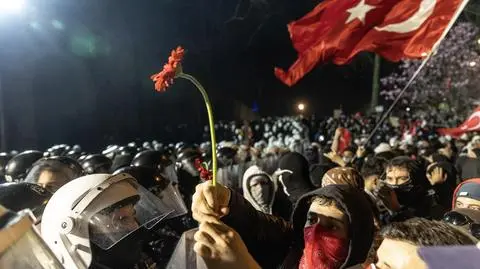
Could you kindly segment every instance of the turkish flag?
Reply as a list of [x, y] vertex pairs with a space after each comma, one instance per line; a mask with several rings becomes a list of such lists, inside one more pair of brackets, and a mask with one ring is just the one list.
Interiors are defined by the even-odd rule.
[[480, 131], [480, 107], [477, 107], [477, 108], [471, 116], [464, 122], [459, 126], [455, 128], [443, 128], [436, 130], [442, 135], [448, 135], [454, 138], [457, 138], [467, 132]]
[[443, 34], [452, 19], [465, 0], [325, 0], [302, 18], [289, 24], [288, 28], [293, 45], [298, 53], [298, 59], [286, 72], [279, 68], [275, 68], [275, 74], [281, 81], [290, 86], [296, 83], [319, 63], [329, 61], [340, 65], [348, 63], [355, 55], [362, 51], [376, 52], [385, 58], [392, 61], [398, 61], [404, 58], [421, 58], [427, 56]]

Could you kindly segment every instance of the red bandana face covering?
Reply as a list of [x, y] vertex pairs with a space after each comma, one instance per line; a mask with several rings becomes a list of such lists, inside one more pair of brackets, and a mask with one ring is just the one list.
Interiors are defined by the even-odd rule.
[[332, 232], [327, 230], [319, 224], [315, 224], [304, 229], [304, 234], [305, 248], [300, 262], [299, 269], [336, 269], [341, 267], [347, 258], [349, 246], [348, 240], [341, 239], [332, 234]]

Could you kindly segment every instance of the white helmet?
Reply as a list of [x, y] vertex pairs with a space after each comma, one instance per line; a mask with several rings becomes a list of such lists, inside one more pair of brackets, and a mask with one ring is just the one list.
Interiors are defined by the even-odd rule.
[[[65, 268], [88, 268], [92, 262], [92, 242], [97, 247], [105, 251], [118, 246], [120, 241], [141, 228], [151, 229], [170, 212], [166, 212], [167, 205], [163, 204], [158, 198], [138, 184], [136, 180], [129, 174], [122, 173], [114, 176], [106, 174], [95, 174], [82, 177], [69, 182], [57, 191], [48, 202], [42, 218], [41, 229], [43, 238]], [[132, 251], [136, 251], [135, 246], [130, 246]], [[125, 257], [114, 257], [120, 259]]]

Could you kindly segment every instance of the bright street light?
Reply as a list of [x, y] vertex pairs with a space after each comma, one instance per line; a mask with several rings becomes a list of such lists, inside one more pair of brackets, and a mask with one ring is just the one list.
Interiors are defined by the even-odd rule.
[[299, 103], [297, 107], [299, 111], [304, 111], [306, 107], [305, 104], [301, 103]]
[[0, 13], [10, 13], [14, 14], [22, 12], [25, 6], [25, 1], [23, 0], [0, 0]]
[[472, 67], [476, 66], [476, 62], [473, 61], [469, 63], [470, 67]]

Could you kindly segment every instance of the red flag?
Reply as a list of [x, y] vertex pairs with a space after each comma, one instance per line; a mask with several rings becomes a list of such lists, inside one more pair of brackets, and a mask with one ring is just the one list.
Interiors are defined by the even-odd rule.
[[439, 129], [436, 131], [442, 135], [448, 135], [452, 137], [457, 138], [467, 132], [480, 131], [480, 107], [477, 107], [477, 108], [471, 116], [463, 123], [459, 126], [455, 128], [445, 128]]
[[275, 74], [281, 81], [290, 86], [296, 83], [319, 63], [332, 60], [336, 64], [346, 64], [357, 54], [362, 51], [368, 51], [375, 52], [392, 61], [398, 61], [404, 58], [421, 58], [427, 56], [440, 38], [461, 5], [465, 0], [325, 0], [304, 17], [289, 24], [288, 28], [293, 45], [298, 53], [298, 60], [286, 71], [275, 67]]

